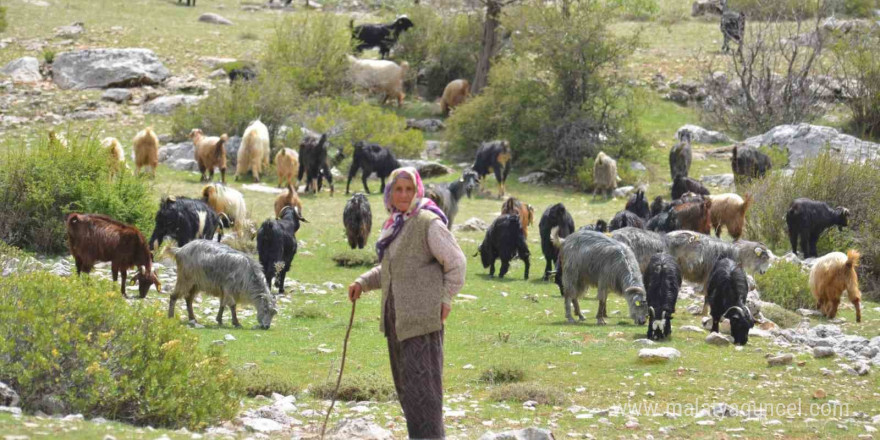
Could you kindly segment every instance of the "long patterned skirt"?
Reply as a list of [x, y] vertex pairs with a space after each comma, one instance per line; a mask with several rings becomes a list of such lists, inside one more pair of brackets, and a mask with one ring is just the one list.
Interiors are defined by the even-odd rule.
[[405, 416], [410, 439], [445, 439], [442, 410], [443, 389], [442, 384], [443, 349], [443, 330], [438, 331], [400, 341], [397, 340], [393, 297], [389, 294], [385, 306], [385, 334], [388, 346], [392, 373], [397, 394]]

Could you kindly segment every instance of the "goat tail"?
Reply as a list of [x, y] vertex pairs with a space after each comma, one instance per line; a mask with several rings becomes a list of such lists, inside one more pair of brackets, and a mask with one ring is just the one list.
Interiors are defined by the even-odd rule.
[[847, 268], [855, 268], [859, 266], [860, 258], [861, 256], [858, 250], [853, 249], [847, 250], [847, 260], [846, 264]]
[[557, 226], [558, 227], [553, 227], [551, 230], [551, 241], [556, 248], [559, 249], [564, 244], [565, 240], [565, 239], [559, 237], [559, 227]]
[[400, 64], [400, 66], [404, 74], [408, 70], [410, 66], [408, 62], [406, 61], [402, 61]]
[[747, 193], [744, 197], [744, 202], [741, 208], [741, 213], [745, 214], [752, 203], [753, 201], [753, 197], [752, 195]]
[[225, 153], [225, 145], [228, 140], [228, 135], [225, 133], [220, 136], [218, 143], [216, 145], [214, 154], [216, 159], [219, 160]]

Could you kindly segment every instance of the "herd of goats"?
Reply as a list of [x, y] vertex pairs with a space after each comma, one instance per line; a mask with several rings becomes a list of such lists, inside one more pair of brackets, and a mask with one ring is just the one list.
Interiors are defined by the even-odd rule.
[[[699, 284], [705, 297], [703, 313], [710, 311], [713, 331], [727, 318], [735, 344], [745, 344], [755, 321], [746, 304], [749, 282], [746, 273], [764, 273], [775, 257], [764, 244], [740, 238], [752, 197], [732, 193], [713, 195], [699, 181], [688, 176], [692, 156], [690, 132], [681, 130], [668, 158], [673, 183], [670, 202], [658, 195], [650, 204], [641, 188], [629, 198], [624, 208], [608, 222], [600, 219], [576, 230], [572, 216], [561, 202], [545, 208], [538, 225], [545, 262], [544, 282], [553, 276], [563, 297], [567, 321], [584, 320], [578, 301], [591, 286], [598, 288], [597, 324], [606, 324], [608, 291], [623, 294], [635, 325], [648, 324], [647, 336], [652, 339], [668, 338], [682, 279]], [[272, 285], [283, 295], [285, 279], [297, 250], [296, 234], [305, 220], [297, 189], [304, 176], [307, 191], [320, 192], [323, 180], [333, 187], [328, 161], [328, 136], [306, 133], [298, 151], [283, 149], [274, 156], [280, 186], [287, 184], [274, 203], [275, 218], [264, 221], [255, 234], [258, 260], [221, 242], [225, 227], [246, 238], [252, 229], [242, 193], [211, 179], [216, 166], [225, 177], [225, 136], [207, 138], [197, 128], [191, 132], [204, 186], [200, 198], [163, 196], [149, 242], [136, 228], [100, 214], [69, 214], [66, 221], [69, 245], [78, 273], [91, 271], [97, 261], [109, 261], [114, 282], [121, 273], [121, 293], [126, 296], [126, 270], [135, 266], [139, 269], [132, 279], [143, 299], [153, 284], [159, 292], [161, 284], [152, 267], [152, 253], [168, 236], [180, 247], [171, 249], [177, 264], [177, 280], [169, 301], [169, 317], [173, 317], [177, 299], [184, 298], [190, 322], [195, 322], [192, 304], [199, 291], [220, 298], [218, 325], [228, 305], [234, 326], [240, 326], [235, 310], [238, 303], [254, 304], [260, 328], [268, 328], [276, 311]], [[527, 280], [530, 268], [527, 235], [535, 214], [532, 206], [514, 197], [506, 197], [499, 216], [489, 225], [478, 251], [482, 264], [494, 278], [496, 261], [501, 259], [500, 278], [506, 276], [512, 259], [522, 259]], [[508, 140], [484, 142], [476, 152], [475, 161], [453, 182], [427, 185], [425, 192], [447, 215], [451, 229], [463, 197], [480, 191], [491, 172], [497, 177], [499, 198], [503, 198], [513, 154]], [[819, 310], [830, 319], [835, 316], [844, 290], [855, 307], [857, 322], [861, 321], [860, 294], [856, 272], [859, 252], [825, 254], [814, 262], [809, 282]], [[804, 258], [818, 257], [815, 245], [821, 233], [831, 226], [846, 227], [850, 211], [819, 201], [801, 198], [794, 200], [786, 216], [792, 249], [796, 254], [799, 241]], [[376, 173], [383, 189], [390, 173], [401, 166], [391, 150], [377, 144], [356, 141], [345, 192], [360, 170], [365, 192], [370, 194], [366, 177]], [[254, 120], [242, 136], [236, 179], [251, 171], [255, 180], [268, 162], [269, 143], [264, 124]], [[342, 218], [350, 248], [364, 248], [372, 227], [372, 214], [367, 196], [357, 192], [346, 203]], [[730, 162], [737, 181], [763, 177], [773, 165], [768, 156], [752, 147], [735, 146]], [[607, 195], [617, 186], [616, 161], [600, 151], [593, 169], [594, 187]], [[155, 167], [156, 136], [147, 128], [134, 138], [134, 151], [139, 173], [142, 164]], [[118, 165], [118, 140], [104, 139], [113, 163]], [[723, 227], [734, 241], [720, 239]]]

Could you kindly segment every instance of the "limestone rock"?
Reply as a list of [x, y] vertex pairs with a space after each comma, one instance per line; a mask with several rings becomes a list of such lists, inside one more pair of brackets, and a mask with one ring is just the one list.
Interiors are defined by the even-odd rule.
[[150, 101], [144, 105], [144, 113], [149, 114], [169, 115], [180, 106], [187, 106], [195, 104], [202, 98], [200, 97], [188, 95], [174, 95], [172, 96], [163, 96]]
[[466, 221], [462, 224], [455, 225], [452, 230], [459, 231], [484, 231], [488, 229], [488, 224], [484, 221], [478, 218], [472, 217]]
[[519, 430], [513, 430], [496, 433], [490, 431], [479, 437], [479, 440], [552, 440], [555, 438], [551, 431], [544, 429], [531, 427]]
[[454, 170], [437, 162], [421, 160], [411, 160], [403, 159], [399, 161], [402, 167], [412, 167], [416, 168], [423, 179], [454, 173]]
[[0, 381], [0, 406], [13, 407], [18, 407], [20, 400], [19, 395], [10, 387], [4, 383]]
[[880, 159], [880, 144], [864, 141], [852, 136], [843, 133], [833, 128], [802, 123], [800, 124], [776, 126], [764, 134], [745, 139], [740, 145], [750, 146], [755, 148], [768, 145], [777, 145], [787, 149], [789, 156], [789, 169], [798, 166], [806, 159], [817, 156], [827, 148], [849, 162], [872, 160]]
[[0, 71], [0, 73], [10, 77], [16, 83], [33, 83], [41, 81], [43, 78], [40, 72], [40, 64], [36, 57], [22, 57], [9, 62]]
[[639, 350], [638, 356], [640, 360], [647, 362], [663, 362], [680, 357], [681, 353], [676, 349], [669, 347], [660, 347], [658, 348], [644, 348]]
[[411, 118], [406, 120], [406, 128], [411, 129], [415, 129], [427, 132], [436, 132], [445, 129], [445, 125], [443, 121], [438, 119], [413, 119]]
[[128, 89], [122, 88], [112, 88], [105, 90], [101, 97], [102, 100], [109, 101], [117, 103], [124, 103], [130, 101], [132, 97], [132, 93]]
[[793, 354], [781, 354], [783, 355], [774, 356], [767, 358], [768, 366], [777, 366], [788, 365], [793, 362]]
[[53, 79], [57, 85], [63, 89], [80, 89], [118, 87], [126, 87], [157, 84], [169, 77], [169, 72], [152, 51], [147, 49], [132, 48], [128, 49], [90, 49], [65, 52], [56, 55], [53, 64]]
[[717, 131], [712, 131], [696, 125], [687, 124], [678, 129], [676, 133], [676, 139], [680, 138], [680, 133], [684, 130], [688, 130], [692, 135], [692, 141], [696, 143], [728, 143], [733, 141], [729, 136]]
[[218, 14], [212, 13], [205, 13], [199, 16], [198, 21], [211, 24], [224, 25], [233, 25], [233, 22], [223, 17]]
[[708, 344], [719, 346], [727, 346], [733, 342], [732, 337], [715, 332], [710, 332], [707, 336], [705, 340]]
[[329, 433], [330, 440], [391, 440], [394, 438], [391, 432], [383, 428], [371, 421], [364, 419], [342, 419]]

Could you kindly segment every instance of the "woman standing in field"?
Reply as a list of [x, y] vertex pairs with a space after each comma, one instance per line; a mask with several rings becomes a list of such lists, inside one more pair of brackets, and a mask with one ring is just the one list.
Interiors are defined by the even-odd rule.
[[355, 302], [364, 291], [382, 288], [382, 303], [380, 329], [386, 336], [395, 386], [407, 423], [410, 439], [445, 439], [442, 410], [443, 324], [450, 313], [452, 299], [463, 286], [466, 266], [466, 258], [446, 225], [447, 217], [430, 199], [424, 197], [424, 189], [419, 174], [414, 168], [406, 167], [393, 171], [384, 193], [384, 205], [391, 216], [384, 224], [376, 246], [380, 264], [359, 277], [349, 287], [349, 299]]

